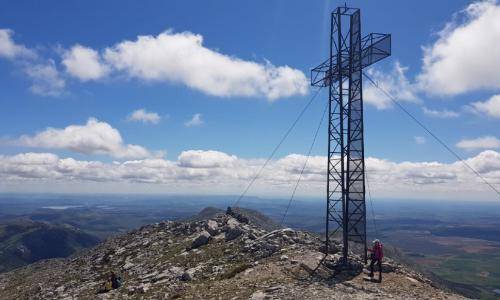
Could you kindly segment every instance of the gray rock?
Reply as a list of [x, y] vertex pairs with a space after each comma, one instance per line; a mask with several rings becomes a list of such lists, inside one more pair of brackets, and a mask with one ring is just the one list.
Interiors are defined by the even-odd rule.
[[217, 222], [213, 220], [209, 220], [206, 225], [205, 228], [208, 233], [212, 236], [216, 236], [219, 232], [219, 230]]
[[382, 263], [382, 272], [385, 273], [389, 273], [394, 272], [396, 271], [396, 267], [393, 265], [386, 263]]
[[227, 229], [235, 228], [241, 224], [234, 218], [229, 218], [227, 221]]
[[182, 268], [174, 266], [175, 267], [171, 267], [168, 271], [175, 277], [181, 277], [184, 271]]
[[141, 284], [136, 290], [137, 292], [142, 293], [146, 293], [150, 288], [151, 284], [149, 283], [144, 283], [146, 284]]
[[132, 268], [133, 266], [134, 268], [134, 264], [130, 262], [128, 262], [122, 267], [124, 271], [125, 270], [128, 270]]
[[249, 299], [250, 300], [262, 300], [266, 299], [267, 295], [263, 292], [261, 291], [257, 291], [251, 295]]
[[137, 288], [135, 287], [130, 286], [129, 288], [128, 286], [126, 290], [128, 295], [133, 295], [135, 292]]
[[181, 277], [181, 280], [184, 281], [191, 281], [192, 279], [192, 274], [191, 276], [190, 272], [187, 272], [187, 271], [183, 273]]
[[210, 240], [211, 236], [208, 232], [204, 230], [194, 239], [191, 245], [191, 248], [194, 249], [207, 244]]
[[280, 290], [284, 287], [281, 286], [273, 286], [275, 287], [270, 287], [265, 290], [265, 292], [270, 293]]
[[235, 239], [237, 238], [245, 232], [241, 229], [242, 228], [236, 227], [232, 228], [229, 228], [225, 233], [225, 239], [226, 241], [230, 241]]

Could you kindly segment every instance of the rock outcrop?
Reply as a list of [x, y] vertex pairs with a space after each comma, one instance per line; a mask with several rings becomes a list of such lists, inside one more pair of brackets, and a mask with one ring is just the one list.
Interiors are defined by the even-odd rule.
[[[357, 266], [347, 271], [335, 268], [341, 246], [335, 245], [333, 253], [325, 257], [320, 251], [322, 244], [318, 237], [309, 233], [288, 229], [265, 230], [257, 225], [224, 213], [220, 213], [210, 219], [188, 222], [163, 222], [142, 227], [124, 235], [109, 239], [96, 247], [71, 258], [46, 260], [0, 275], [0, 299], [254, 299], [463, 299], [463, 297], [434, 288], [431, 281], [399, 264], [387, 259], [384, 265], [384, 281], [380, 283], [365, 280], [361, 259], [354, 255], [352, 263]], [[120, 274], [123, 283], [121, 287], [102, 294], [96, 293], [112, 271]]]

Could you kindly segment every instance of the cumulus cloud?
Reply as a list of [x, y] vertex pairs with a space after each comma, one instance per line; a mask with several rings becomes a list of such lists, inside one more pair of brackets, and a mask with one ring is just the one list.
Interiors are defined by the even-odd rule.
[[[112, 183], [112, 191], [118, 187], [134, 186], [136, 192], [145, 192], [149, 191], [183, 193], [240, 193], [259, 170], [265, 159], [245, 159], [219, 151], [189, 150], [181, 153], [174, 161], [161, 158], [150, 158], [110, 163], [63, 158], [49, 153], [26, 153], [9, 156], [0, 156], [0, 185], [19, 186], [26, 192], [31, 186], [43, 181], [46, 187], [86, 185], [93, 182], [98, 186]], [[417, 198], [421, 197], [440, 198], [495, 197], [483, 183], [460, 162], [445, 163], [431, 162], [395, 162], [378, 158], [368, 157], [366, 161], [367, 173], [373, 195], [377, 197], [394, 197]], [[272, 160], [253, 186], [250, 194], [289, 196], [292, 188], [300, 175], [306, 156], [298, 154], [291, 154], [276, 160]], [[303, 196], [324, 196], [326, 172], [326, 156], [311, 156], [304, 172], [298, 193]], [[500, 153], [489, 150], [468, 159], [467, 163], [472, 166], [494, 185], [500, 185]]]
[[430, 93], [441, 95], [454, 95], [481, 89], [491, 89], [496, 90], [500, 88], [500, 78], [497, 73], [500, 62], [500, 7], [495, 0], [478, 1], [471, 4], [460, 13], [439, 32], [439, 37], [435, 43], [424, 48], [423, 67], [422, 72], [418, 77], [419, 86]]
[[223, 152], [210, 150], [206, 151], [198, 150], [189, 150], [183, 152], [179, 155], [178, 160], [179, 165], [183, 167], [196, 168], [215, 168], [230, 167], [234, 165], [237, 160], [237, 157], [233, 155], [229, 155]]
[[13, 31], [9, 29], [0, 29], [0, 57], [9, 59], [22, 58], [33, 58], [37, 55], [31, 50], [22, 45], [15, 43], [12, 38], [13, 34]]
[[468, 108], [474, 112], [480, 114], [484, 114], [488, 116], [496, 118], [500, 118], [500, 95], [494, 95], [489, 99], [485, 101], [473, 102]]
[[500, 153], [491, 150], [487, 150], [482, 152], [475, 157], [467, 159], [467, 163], [473, 167], [476, 170], [482, 174], [489, 175], [491, 176], [492, 182], [497, 184], [497, 190], [500, 183], [500, 178], [497, 176], [500, 176]]
[[[415, 88], [412, 83], [408, 80], [405, 73], [408, 69], [402, 66], [398, 61], [393, 65], [393, 70], [389, 73], [384, 73], [375, 68], [368, 69], [367, 74], [384, 90], [395, 97], [398, 101], [417, 102], [418, 100]], [[387, 109], [392, 107], [392, 101], [382, 92], [376, 87], [369, 83], [365, 85], [363, 92], [363, 99], [365, 104], [371, 105], [380, 110]]]
[[60, 75], [53, 60], [50, 60], [45, 63], [37, 64], [29, 64], [25, 69], [25, 73], [30, 77], [33, 82], [30, 87], [30, 91], [35, 94], [43, 96], [60, 96], [64, 92], [65, 86], [65, 81]]
[[485, 137], [481, 137], [474, 139], [466, 139], [462, 140], [456, 144], [456, 146], [462, 149], [468, 150], [489, 149], [496, 149], [500, 148], [500, 139], [497, 138], [493, 136], [483, 136]]
[[299, 70], [286, 66], [275, 66], [269, 62], [261, 63], [243, 60], [232, 56], [226, 55], [204, 46], [202, 36], [189, 32], [175, 33], [171, 31], [167, 31], [155, 36], [140, 36], [134, 41], [123, 41], [110, 48], [106, 48], [104, 52], [104, 59], [114, 70], [124, 72], [130, 77], [148, 81], [155, 81], [181, 83], [189, 87], [210, 95], [227, 97], [234, 96], [262, 96], [271, 100], [296, 95], [305, 95], [308, 90], [308, 81], [304, 73]]
[[427, 107], [423, 107], [423, 111], [425, 115], [436, 118], [448, 119], [451, 118], [456, 118], [460, 116], [460, 113], [456, 111], [449, 110], [443, 109], [445, 110], [440, 110], [428, 109]]
[[73, 152], [87, 154], [104, 154], [119, 158], [143, 158], [153, 156], [150, 152], [142, 146], [124, 143], [119, 131], [107, 123], [99, 121], [94, 118], [89, 118], [85, 125], [71, 125], [62, 129], [48, 128], [32, 136], [23, 135], [13, 143], [27, 147], [31, 147], [53, 149], [65, 149]]
[[63, 54], [62, 64], [66, 67], [66, 71], [72, 76], [77, 78], [82, 81], [95, 80], [99, 79], [106, 76], [109, 71], [109, 67], [102, 62], [98, 53], [94, 50], [90, 48], [79, 45], [75, 45], [70, 49]]
[[185, 122], [184, 125], [187, 127], [193, 127], [202, 125], [204, 122], [202, 119], [202, 114], [198, 113], [197, 113], [193, 115], [191, 119]]
[[[64, 67], [67, 75], [83, 81], [99, 80], [112, 75], [118, 78], [128, 77], [150, 82], [157, 82], [181, 84], [209, 95], [224, 97], [264, 97], [271, 101], [281, 98], [307, 94], [309, 83], [304, 73], [287, 65], [277, 66], [266, 60], [259, 62], [241, 59], [231, 55], [224, 54], [205, 46], [201, 35], [189, 32], [177, 33], [169, 30], [155, 36], [149, 35], [138, 36], [136, 40], [125, 40], [100, 51], [78, 44], [62, 51], [61, 63]], [[59, 96], [64, 86], [64, 79], [59, 75], [55, 63], [40, 63], [35, 51], [14, 42], [12, 38], [13, 32], [8, 29], [0, 29], [0, 56], [11, 60], [24, 59], [24, 63], [28, 65], [26, 73], [36, 81], [30, 89], [36, 94], [52, 96]]]
[[134, 121], [146, 123], [151, 123], [156, 124], [160, 122], [161, 118], [159, 114], [155, 112], [149, 112], [144, 109], [139, 109], [134, 111], [129, 115], [127, 119], [130, 121]]

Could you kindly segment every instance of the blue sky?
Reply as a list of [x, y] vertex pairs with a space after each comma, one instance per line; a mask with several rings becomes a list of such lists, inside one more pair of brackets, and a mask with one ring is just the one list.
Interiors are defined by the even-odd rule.
[[[82, 178], [82, 162], [120, 165], [133, 160], [160, 160], [186, 169], [161, 171], [174, 174], [186, 172], [188, 177], [165, 179], [166, 174], [142, 175], [132, 184], [140, 191], [156, 191], [177, 192], [175, 187], [179, 180], [193, 180], [178, 192], [192, 191], [200, 182], [199, 192], [220, 192], [206, 187], [214, 184], [199, 178], [221, 176], [219, 182], [225, 182], [232, 169], [243, 168], [232, 187], [221, 188], [220, 193], [236, 193], [246, 177], [259, 164], [254, 160], [265, 159], [314, 91], [302, 80], [309, 77], [309, 70], [327, 57], [330, 10], [345, 2], [333, 1], [145, 1], [90, 1], [72, 2], [50, 1], [10, 1], [2, 4], [0, 12], [0, 29], [4, 30], [0, 38], [0, 133], [4, 183], [0, 191], [67, 191], [60, 168], [49, 172], [60, 172], [54, 178], [32, 175], [37, 170], [9, 171], [29, 162], [16, 160], [22, 153], [56, 155], [59, 165], [61, 159], [74, 159], [80, 167], [71, 171], [71, 187], [80, 192], [84, 183], [97, 191], [113, 191], [111, 181], [126, 185], [135, 174], [120, 175], [109, 182], [95, 175]], [[500, 11], [496, 2], [446, 1], [348, 1], [348, 6], [362, 8], [363, 34], [377, 32], [392, 33], [392, 56], [371, 69], [369, 73], [401, 101], [409, 110], [463, 157], [473, 159], [478, 168], [498, 164], [500, 101], [495, 99], [500, 83], [493, 78], [499, 75], [473, 54], [486, 55], [480, 47], [493, 46], [491, 64], [500, 60], [500, 42], [485, 45], [488, 36], [494, 40], [500, 32], [490, 29], [499, 23], [492, 17]], [[410, 187], [390, 191], [380, 185], [380, 195], [410, 197], [413, 191], [425, 185], [431, 195], [444, 192], [438, 184], [453, 186], [470, 179], [458, 174], [454, 158], [429, 136], [365, 82], [365, 120], [366, 156], [374, 159], [372, 164], [377, 170], [379, 159], [405, 171], [394, 180]], [[276, 163], [292, 154], [305, 155], [327, 99], [322, 91], [296, 129], [277, 154]], [[183, 164], [179, 156], [191, 150], [196, 150], [193, 160], [214, 160], [215, 167]], [[326, 151], [326, 130], [325, 126], [313, 151], [320, 167]], [[315, 195], [321, 171], [311, 171], [311, 185], [303, 194]], [[485, 168], [484, 175], [496, 183], [500, 182], [499, 168]], [[120, 134], [121, 140], [106, 145], [108, 131]], [[94, 118], [101, 136], [96, 140], [88, 118]], [[83, 127], [80, 131], [63, 134], [69, 125]], [[419, 174], [405, 168], [404, 162], [415, 163]], [[434, 171], [423, 171], [429, 162], [440, 163]], [[291, 172], [290, 176], [273, 186], [293, 181], [297, 174]], [[495, 198], [484, 186], [481, 191], [484, 198]], [[143, 117], [132, 118], [133, 111], [144, 109]], [[484, 28], [485, 38], [477, 37], [476, 27]], [[273, 190], [262, 185], [256, 189], [261, 194]], [[474, 36], [461, 46], [461, 36]], [[137, 36], [147, 36], [148, 42], [140, 43]], [[463, 67], [456, 67], [458, 59], [466, 60]], [[282, 160], [284, 170], [295, 169]], [[176, 48], [178, 43], [189, 42], [187, 47]], [[203, 38], [201, 44], [192, 43], [195, 38]], [[285, 188], [272, 194], [287, 194]], [[292, 162], [300, 165], [304, 157]], [[471, 187], [468, 191], [472, 194], [478, 192]], [[182, 58], [172, 60], [171, 54]]]

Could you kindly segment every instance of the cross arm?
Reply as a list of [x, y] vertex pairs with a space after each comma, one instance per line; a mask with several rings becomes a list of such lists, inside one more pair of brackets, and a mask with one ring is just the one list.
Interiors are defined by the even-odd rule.
[[362, 69], [369, 66], [391, 55], [391, 34], [371, 33], [362, 39], [361, 43], [362, 49], [361, 59], [362, 63]]
[[[391, 55], [391, 34], [371, 33], [363, 38], [361, 41], [362, 52], [361, 50], [361, 68], [367, 67]], [[332, 56], [332, 65], [330, 71], [330, 59], [328, 59], [316, 67], [311, 70], [311, 85], [322, 87], [329, 86], [331, 80], [335, 81], [338, 77], [339, 67], [337, 63], [337, 56], [336, 54]], [[343, 75], [349, 76], [349, 58], [344, 56], [342, 60], [341, 67], [340, 69]]]

